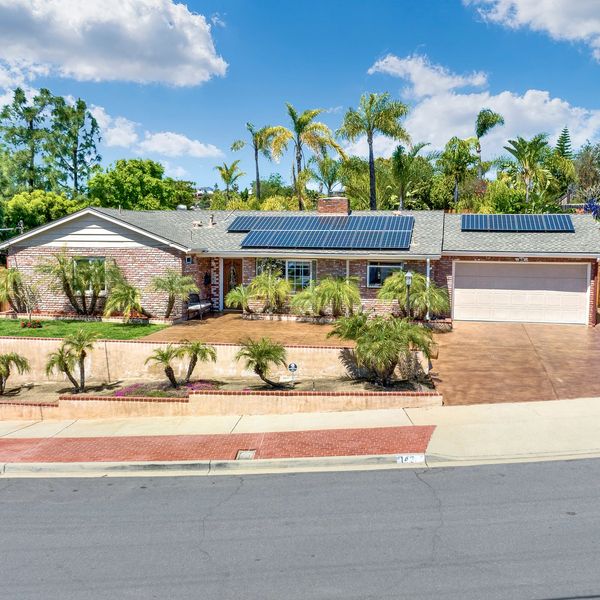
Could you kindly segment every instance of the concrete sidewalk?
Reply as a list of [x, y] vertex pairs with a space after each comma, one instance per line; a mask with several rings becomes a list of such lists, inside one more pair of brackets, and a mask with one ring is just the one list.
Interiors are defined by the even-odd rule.
[[[11, 440], [30, 441], [95, 438], [151, 438], [155, 436], [164, 440], [171, 436], [239, 436], [282, 432], [315, 433], [335, 429], [320, 439], [335, 437], [343, 431], [367, 432], [365, 439], [377, 440], [377, 431], [368, 431], [381, 428], [417, 429], [421, 426], [435, 426], [426, 451], [428, 465], [467, 464], [591, 456], [600, 456], [600, 397], [574, 400], [388, 410], [280, 415], [213, 417], [172, 417], [89, 420], [0, 422], [0, 447]], [[384, 445], [373, 442], [371, 452], [368, 446], [360, 443], [361, 452], [347, 453], [364, 455], [387, 454], [381, 451]]]

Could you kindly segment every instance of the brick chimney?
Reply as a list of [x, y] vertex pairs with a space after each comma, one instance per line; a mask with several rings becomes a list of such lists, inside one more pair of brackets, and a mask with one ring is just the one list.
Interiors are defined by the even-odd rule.
[[323, 197], [318, 199], [317, 212], [323, 214], [336, 214], [340, 215], [343, 214], [347, 215], [350, 213], [349, 202], [347, 198], [339, 196], [341, 197]]

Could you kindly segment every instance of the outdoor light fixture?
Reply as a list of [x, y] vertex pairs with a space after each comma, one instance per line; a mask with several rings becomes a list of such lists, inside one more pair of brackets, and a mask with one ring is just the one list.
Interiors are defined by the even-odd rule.
[[411, 315], [410, 310], [410, 289], [412, 282], [413, 275], [410, 270], [405, 273], [406, 296], [406, 313], [409, 319]]

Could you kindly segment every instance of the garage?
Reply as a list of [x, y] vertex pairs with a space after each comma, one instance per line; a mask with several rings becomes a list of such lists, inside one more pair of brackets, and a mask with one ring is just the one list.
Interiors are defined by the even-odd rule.
[[476, 321], [588, 324], [589, 264], [563, 263], [492, 262], [480, 261], [476, 262], [454, 261], [453, 318], [457, 321]]

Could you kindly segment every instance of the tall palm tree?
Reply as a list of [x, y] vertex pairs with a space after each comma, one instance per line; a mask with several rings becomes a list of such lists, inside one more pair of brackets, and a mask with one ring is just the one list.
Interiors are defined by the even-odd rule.
[[504, 125], [504, 117], [488, 108], [483, 108], [477, 115], [475, 128], [476, 138], [476, 150], [478, 157], [478, 176], [481, 180], [483, 172], [481, 156], [481, 138], [488, 134], [493, 128], [499, 125]]
[[145, 360], [145, 364], [153, 362], [163, 367], [165, 374], [173, 388], [177, 388], [179, 384], [177, 380], [171, 362], [181, 356], [181, 349], [169, 343], [165, 348], [156, 348], [149, 357]]
[[338, 131], [338, 135], [353, 142], [361, 136], [366, 135], [369, 153], [370, 210], [377, 210], [375, 171], [375, 164], [373, 148], [374, 135], [378, 133], [385, 136], [401, 141], [409, 142], [409, 136], [402, 124], [402, 120], [408, 112], [408, 106], [400, 101], [393, 100], [388, 93], [379, 94], [375, 93], [362, 94], [357, 110], [351, 107], [345, 114], [342, 126]]
[[7, 381], [11, 374], [11, 371], [14, 367], [20, 375], [30, 371], [30, 365], [27, 358], [14, 352], [0, 354], [0, 395], [3, 395], [5, 391]]
[[67, 351], [73, 354], [77, 363], [79, 372], [79, 392], [85, 392], [85, 360], [88, 353], [94, 348], [94, 344], [97, 339], [97, 335], [91, 331], [81, 328], [74, 334], [67, 336], [64, 340], [63, 344]]
[[163, 275], [154, 277], [152, 280], [151, 286], [154, 291], [167, 293], [168, 297], [167, 306], [165, 314], [166, 320], [170, 317], [177, 297], [185, 302], [188, 298], [190, 293], [198, 293], [198, 287], [191, 276], [183, 275], [174, 269], [167, 269]]
[[312, 157], [309, 163], [313, 168], [310, 169], [310, 173], [311, 179], [316, 180], [325, 190], [327, 195], [331, 195], [334, 187], [340, 180], [340, 161], [333, 159], [325, 153], [323, 156], [318, 156]]
[[75, 394], [79, 392], [79, 383], [72, 374], [77, 362], [77, 358], [73, 350], [70, 348], [63, 342], [55, 351], [48, 354], [46, 365], [46, 374], [50, 375], [57, 370], [65, 374], [73, 386]]
[[[299, 113], [290, 103], [286, 103], [288, 115], [291, 121], [291, 128], [276, 126], [270, 128], [270, 148], [273, 156], [278, 159], [292, 142], [293, 146], [295, 165], [293, 171], [294, 183], [299, 187], [298, 183], [306, 162], [304, 152], [306, 147], [316, 154], [322, 154], [329, 148], [334, 149], [341, 157], [346, 158], [343, 149], [335, 140], [332, 132], [325, 124], [314, 120], [324, 109], [309, 109]], [[299, 210], [305, 209], [302, 195], [298, 190]]]
[[406, 150], [402, 145], [398, 145], [392, 156], [392, 167], [393, 173], [398, 185], [399, 205], [399, 209], [403, 210], [407, 197], [410, 193], [412, 187], [419, 177], [420, 173], [418, 167], [419, 159], [426, 160], [418, 156], [420, 151], [429, 144], [424, 142], [420, 142], [410, 146]]
[[475, 144], [475, 138], [461, 139], [455, 136], [449, 140], [439, 158], [438, 163], [444, 175], [451, 177], [454, 183], [453, 197], [455, 205], [458, 203], [459, 195], [459, 186], [467, 177], [471, 168], [477, 161], [477, 157], [473, 155], [472, 151]]
[[188, 369], [186, 374], [185, 383], [189, 383], [194, 370], [198, 362], [207, 362], [209, 361], [216, 362], [217, 357], [215, 348], [200, 341], [194, 341], [184, 340], [184, 344], [180, 348], [180, 355], [189, 357]]
[[238, 165], [240, 161], [235, 159], [231, 165], [223, 164], [215, 167], [215, 169], [219, 171], [220, 176], [225, 185], [225, 192], [227, 200], [228, 202], [230, 199], [230, 190], [237, 180], [246, 174], [239, 169]]
[[508, 145], [503, 148], [513, 156], [517, 164], [517, 177], [524, 183], [526, 190], [526, 202], [528, 203], [530, 198], [530, 194], [535, 184], [547, 177], [548, 172], [543, 166], [543, 162], [549, 151], [549, 147], [546, 134], [538, 134], [529, 141], [520, 136], [513, 140], [509, 140]]
[[263, 381], [269, 385], [275, 387], [281, 387], [279, 384], [269, 379], [268, 376], [271, 365], [279, 365], [286, 366], [286, 352], [285, 347], [281, 344], [274, 342], [268, 338], [264, 337], [258, 340], [253, 340], [249, 338], [241, 343], [241, 347], [235, 357], [236, 361], [244, 360], [246, 369], [251, 370]]
[[[271, 147], [272, 139], [274, 135], [273, 128], [269, 126], [265, 126], [257, 130], [251, 122], [246, 122], [246, 128], [250, 134], [250, 141], [254, 154], [256, 180], [255, 178], [256, 196], [259, 201], [261, 196], [259, 165], [259, 154], [262, 154], [266, 159], [271, 159]], [[231, 147], [232, 151], [237, 151], [245, 147], [246, 143], [244, 140], [235, 140]]]

